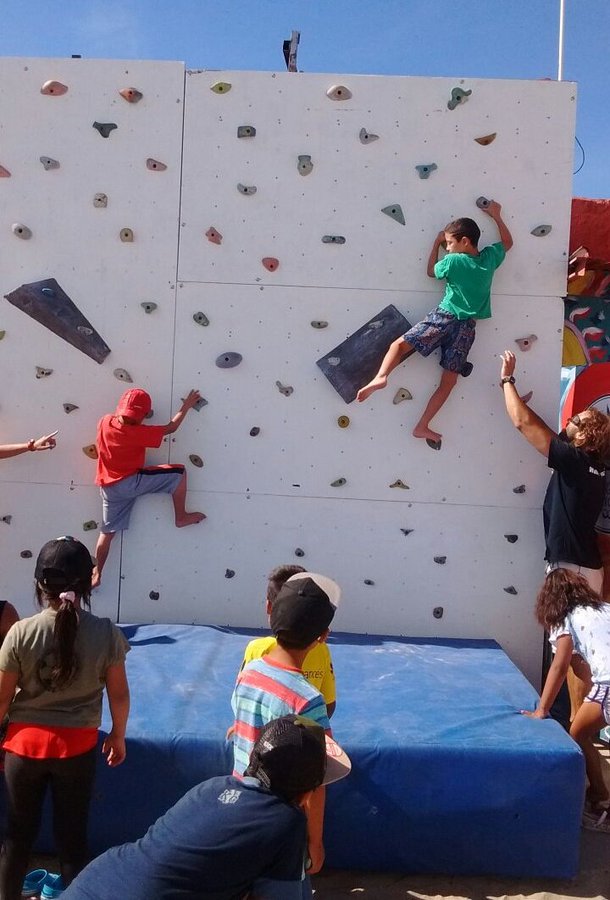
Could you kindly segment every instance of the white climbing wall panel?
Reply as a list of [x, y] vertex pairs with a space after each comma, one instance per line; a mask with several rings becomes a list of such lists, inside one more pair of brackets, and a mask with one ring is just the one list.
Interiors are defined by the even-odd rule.
[[[342, 630], [463, 637], [495, 637], [532, 680], [539, 676], [541, 635], [533, 623], [533, 601], [542, 571], [541, 501], [548, 476], [544, 463], [506, 421], [498, 381], [498, 354], [518, 338], [538, 335], [529, 352], [518, 352], [519, 389], [535, 392], [531, 405], [552, 423], [558, 399], [575, 106], [573, 85], [566, 83], [231, 72], [187, 72], [178, 63], [11, 59], [0, 61], [0, 162], [12, 175], [2, 179], [2, 295], [24, 284], [54, 276], [113, 351], [101, 366], [4, 301], [0, 321], [3, 374], [2, 439], [7, 442], [61, 427], [58, 450], [2, 462], [0, 515], [12, 515], [10, 526], [1, 522], [1, 591], [25, 612], [30, 608], [32, 561], [19, 556], [56, 533], [75, 532], [94, 547], [95, 532], [82, 534], [83, 523], [100, 520], [100, 504], [92, 481], [94, 465], [81, 450], [93, 441], [98, 417], [113, 408], [124, 386], [112, 376], [121, 367], [153, 395], [154, 422], [165, 422], [190, 387], [198, 387], [208, 401], [151, 460], [186, 461], [190, 485], [189, 506], [209, 515], [201, 526], [176, 530], [167, 496], [141, 499], [121, 544], [116, 540], [96, 606], [123, 620], [262, 625], [265, 575], [278, 562], [296, 562], [335, 576], [346, 592], [335, 626]], [[484, 243], [496, 240], [495, 226], [473, 203], [480, 194], [500, 200], [516, 244], [496, 276], [492, 319], [478, 323], [471, 378], [461, 380], [436, 422], [444, 437], [438, 454], [409, 435], [440, 373], [435, 359], [412, 358], [394, 373], [388, 389], [362, 404], [345, 404], [314, 363], [391, 302], [413, 323], [437, 303], [443, 289], [424, 274], [433, 236], [452, 218], [469, 214], [482, 225]], [[39, 94], [48, 78], [69, 86], [62, 97]], [[219, 368], [214, 361], [229, 351], [244, 356], [235, 368]], [[452, 111], [446, 107], [455, 86], [473, 93]], [[351, 99], [331, 100], [325, 92], [337, 84], [349, 88]], [[117, 91], [135, 86], [144, 96], [128, 104]], [[29, 242], [10, 233], [14, 222], [33, 230]], [[105, 139], [92, 126], [93, 121], [118, 125]], [[380, 211], [400, 204], [405, 225]], [[407, 387], [414, 399], [392, 404], [397, 388]], [[46, 171], [38, 157], [57, 158], [61, 168]], [[414, 167], [434, 163], [437, 167], [423, 180]], [[98, 191], [109, 196], [106, 209], [92, 206]], [[165, 171], [146, 168], [147, 157], [166, 163]], [[36, 380], [35, 366], [53, 368], [52, 375]], [[530, 234], [539, 225], [553, 226], [544, 238]], [[298, 171], [299, 156], [310, 157], [310, 171]], [[122, 228], [133, 229], [133, 243], [119, 240]], [[323, 235], [342, 236], [346, 243], [322, 243]], [[484, 147], [474, 139], [495, 133], [496, 139]], [[187, 461], [192, 453], [205, 460], [201, 469]], [[139, 304], [153, 301], [158, 308], [147, 314]], [[237, 138], [241, 125], [257, 134]], [[275, 382], [294, 388], [287, 397]], [[65, 401], [80, 408], [66, 415]]]

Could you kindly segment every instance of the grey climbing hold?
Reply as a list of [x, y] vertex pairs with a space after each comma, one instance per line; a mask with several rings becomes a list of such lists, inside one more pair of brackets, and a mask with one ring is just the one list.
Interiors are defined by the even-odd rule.
[[8, 525], [10, 525], [12, 520], [12, 514], [8, 514], [1, 517], [0, 520], [4, 523]]
[[152, 590], [149, 593], [149, 598], [154, 601], [158, 601], [160, 598], [160, 594], [158, 591]]
[[552, 231], [552, 226], [548, 224], [541, 224], [532, 229], [530, 233], [534, 236], [540, 237], [548, 235]]
[[113, 371], [113, 375], [119, 380], [129, 383], [134, 382], [128, 371], [123, 368], [115, 368]]
[[163, 171], [167, 170], [167, 165], [164, 163], [153, 158], [147, 158], [146, 162], [146, 166], [148, 170], [155, 171]]
[[32, 232], [29, 227], [21, 223], [14, 223], [12, 226], [12, 231], [15, 236], [21, 239], [25, 240], [29, 240], [32, 236]]
[[505, 534], [504, 536], [506, 540], [510, 543], [515, 543], [518, 539], [518, 535], [516, 534]]
[[344, 486], [347, 482], [346, 478], [342, 477], [340, 477], [331, 482], [330, 486], [335, 487], [340, 487]]
[[193, 409], [197, 411], [199, 411], [208, 404], [208, 400], [203, 397], [200, 397], [198, 401], [194, 404]]
[[238, 366], [241, 362], [243, 358], [242, 355], [236, 352], [225, 352], [216, 358], [215, 363], [219, 368], [232, 368]]
[[531, 334], [528, 336], [523, 338], [515, 339], [515, 341], [522, 352], [526, 352], [530, 350], [533, 343], [537, 340], [537, 336], [535, 334]]
[[108, 204], [108, 196], [104, 193], [96, 193], [93, 198], [93, 203], [94, 207], [99, 208], [106, 208]]
[[447, 103], [447, 107], [451, 110], [455, 109], [457, 105], [463, 104], [472, 93], [472, 89], [466, 91], [459, 87], [454, 87], [451, 92], [451, 99]]
[[133, 232], [131, 228], [122, 228], [119, 235], [122, 242], [134, 242], [134, 236]]
[[441, 606], [433, 608], [433, 616], [437, 619], [443, 618], [444, 608]]
[[339, 365], [341, 361], [340, 357], [338, 357], [332, 356], [334, 357], [329, 357], [327, 360], [328, 364], [334, 367], [338, 366]]
[[39, 379], [47, 377], [51, 375], [53, 371], [53, 369], [36, 366], [36, 378]]
[[210, 86], [210, 90], [218, 94], [224, 94], [230, 91], [232, 86], [231, 83], [219, 81]]
[[297, 547], [294, 552], [295, 552], [295, 556], [301, 558], [305, 556], [305, 552], [302, 548], [298, 547]]
[[446, 563], [447, 557], [445, 556], [434, 556], [433, 558], [435, 563], [440, 564], [438, 565], [443, 565]]
[[426, 443], [430, 448], [436, 451], [440, 450], [442, 446], [442, 439], [437, 440], [426, 438]]
[[71, 403], [64, 403], [63, 406], [64, 412], [68, 414], [80, 408], [76, 405]]
[[518, 593], [517, 589], [512, 585], [507, 586], [502, 589], [507, 593], [511, 595], [517, 595]]
[[327, 328], [329, 323], [327, 321], [319, 320], [312, 320], [310, 324], [314, 328], [319, 329]]
[[513, 488], [513, 493], [518, 494], [522, 494], [526, 492], [526, 487], [524, 483]]
[[324, 235], [321, 239], [323, 243], [330, 244], [345, 244], [346, 240], [344, 236], [338, 235]]
[[401, 528], [400, 530], [403, 535], [406, 536], [413, 532], [413, 529], [411, 529]]
[[151, 408], [148, 413], [144, 416], [145, 419], [149, 419], [153, 417], [154, 415], [154, 409]]
[[68, 87], [64, 84], [55, 80], [49, 80], [43, 84], [40, 90], [41, 94], [55, 96], [59, 96], [64, 94], [68, 91]]
[[298, 157], [297, 168], [300, 174], [304, 176], [310, 174], [313, 169], [313, 163], [310, 155], [299, 155]]
[[24, 559], [28, 559], [32, 558], [32, 554], [33, 555], [31, 550], [24, 550], [20, 552], [20, 557]]
[[56, 292], [52, 287], [46, 286], [41, 288], [40, 289], [41, 293], [46, 297], [54, 297], [56, 296]]
[[91, 444], [83, 447], [82, 450], [87, 457], [91, 459], [97, 459], [98, 455], [97, 448], [95, 444]]
[[369, 579], [364, 579], [364, 584], [368, 586], [374, 586], [375, 584], [375, 582], [373, 580]]
[[384, 207], [381, 211], [388, 216], [404, 226], [405, 222], [404, 215], [400, 204], [392, 204], [392, 205]]
[[0, 330], [0, 341], [3, 340], [6, 334], [6, 331], [4, 330]]
[[250, 429], [249, 435], [250, 433], [250, 436], [255, 437], [259, 435], [260, 433], [260, 427], [256, 426], [255, 426]]
[[94, 331], [91, 327], [82, 325], [78, 325], [77, 327], [77, 331], [82, 334], [86, 336], [89, 336], [93, 335]]
[[363, 126], [359, 133], [359, 139], [361, 143], [366, 144], [371, 143], [379, 139], [379, 135], [373, 133], [369, 133]]
[[256, 136], [256, 127], [249, 125], [242, 125], [237, 127], [237, 138], [248, 138]]
[[477, 143], [483, 146], [487, 146], [492, 143], [495, 139], [498, 133], [491, 133], [486, 135], [478, 137], [474, 139]]
[[152, 301], [147, 301], [139, 303], [140, 305], [148, 315], [158, 308], [156, 303]]
[[204, 463], [202, 459], [199, 455], [195, 454], [189, 454], [189, 461], [195, 466], [199, 468], [203, 467]]
[[533, 392], [531, 389], [530, 391], [523, 395], [521, 395], [520, 399], [526, 404], [528, 404], [532, 398], [533, 396]]
[[403, 401], [413, 399], [411, 392], [405, 388], [399, 388], [395, 395], [394, 394], [393, 403], [394, 405], [398, 404]]
[[350, 99], [352, 95], [351, 91], [344, 85], [332, 85], [326, 92], [327, 97], [332, 100], [339, 101]]
[[235, 575], [235, 571], [231, 569], [227, 568], [225, 571], [225, 578], [230, 579], [234, 577]]
[[140, 101], [143, 96], [142, 92], [137, 89], [133, 87], [120, 89], [119, 93], [127, 102], [132, 103], [136, 103]]
[[431, 163], [427, 164], [423, 164], [417, 165], [415, 167], [419, 175], [420, 179], [428, 179], [431, 173], [438, 168], [436, 163]]
[[275, 382], [277, 387], [281, 394], [285, 396], [289, 396], [293, 393], [294, 389], [292, 386], [284, 386], [279, 380]]
[[345, 415], [340, 415], [337, 420], [338, 426], [343, 429], [349, 427], [350, 423], [349, 417]]
[[480, 209], [484, 210], [487, 209], [492, 201], [483, 196], [479, 196], [476, 201], [476, 206]]
[[246, 195], [254, 195], [257, 191], [257, 187], [253, 185], [248, 186], [241, 183], [237, 183], [237, 189], [241, 194]]
[[209, 326], [209, 319], [203, 312], [199, 311], [193, 315], [193, 319], [196, 324], [203, 326]]
[[401, 480], [401, 479], [398, 479], [388, 486], [391, 488], [398, 488], [406, 490], [410, 489], [408, 488], [410, 487]]
[[98, 131], [102, 138], [109, 138], [110, 133], [118, 127], [115, 123], [102, 123], [95, 121], [92, 127]]
[[45, 170], [59, 169], [60, 165], [59, 161], [45, 156], [42, 156], [39, 158]]
[[83, 523], [83, 531], [87, 532], [88, 531], [96, 530], [98, 526], [98, 523], [94, 520], [89, 520]]

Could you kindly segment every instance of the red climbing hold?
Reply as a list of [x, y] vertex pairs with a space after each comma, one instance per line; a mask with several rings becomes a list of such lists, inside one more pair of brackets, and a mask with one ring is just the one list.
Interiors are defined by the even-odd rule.
[[262, 259], [263, 266], [270, 272], [276, 271], [279, 266], [279, 260], [275, 258], [270, 257], [266, 257]]
[[41, 88], [41, 94], [48, 95], [57, 96], [65, 94], [68, 91], [68, 87], [64, 84], [58, 81], [50, 80], [45, 82]]
[[147, 158], [146, 165], [149, 170], [156, 171], [164, 171], [167, 169], [167, 165], [153, 158]]
[[0, 177], [11, 177], [11, 175], [10, 171], [1, 165], [0, 166]]
[[130, 88], [125, 88], [119, 91], [119, 93], [127, 102], [132, 103], [137, 103], [142, 99], [143, 95], [139, 90], [133, 87], [128, 87]]
[[223, 237], [214, 227], [210, 227], [206, 232], [205, 235], [209, 241], [215, 244], [219, 245], [222, 243]]

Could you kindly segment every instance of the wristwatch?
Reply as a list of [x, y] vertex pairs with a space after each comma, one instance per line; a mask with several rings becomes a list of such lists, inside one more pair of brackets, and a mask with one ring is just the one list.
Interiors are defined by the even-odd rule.
[[515, 383], [515, 377], [511, 375], [512, 376], [505, 376], [501, 378], [500, 383], [500, 387], [502, 387], [506, 384], [509, 383], [514, 385]]
[[27, 450], [30, 451], [34, 451], [35, 447], [35, 439], [31, 438], [27, 443]]

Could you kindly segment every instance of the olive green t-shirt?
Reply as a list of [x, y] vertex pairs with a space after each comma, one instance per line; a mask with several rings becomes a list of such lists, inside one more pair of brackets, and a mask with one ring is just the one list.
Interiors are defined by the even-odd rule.
[[454, 315], [460, 320], [471, 318], [481, 319], [491, 317], [491, 285], [495, 271], [505, 258], [506, 252], [502, 243], [495, 243], [484, 248], [478, 255], [474, 256], [464, 253], [449, 253], [435, 264], [434, 269], [435, 278], [447, 280], [446, 289], [439, 308]]
[[57, 690], [52, 690], [49, 678], [54, 661], [52, 649], [56, 612], [49, 608], [34, 616], [15, 623], [9, 631], [0, 650], [0, 670], [18, 674], [17, 692], [8, 712], [10, 721], [39, 725], [74, 727], [99, 727], [101, 722], [102, 696], [105, 685], [105, 674], [108, 667], [123, 662], [130, 647], [122, 632], [107, 618], [99, 618], [84, 610], [79, 610], [79, 623], [75, 642], [76, 668], [69, 681]]

